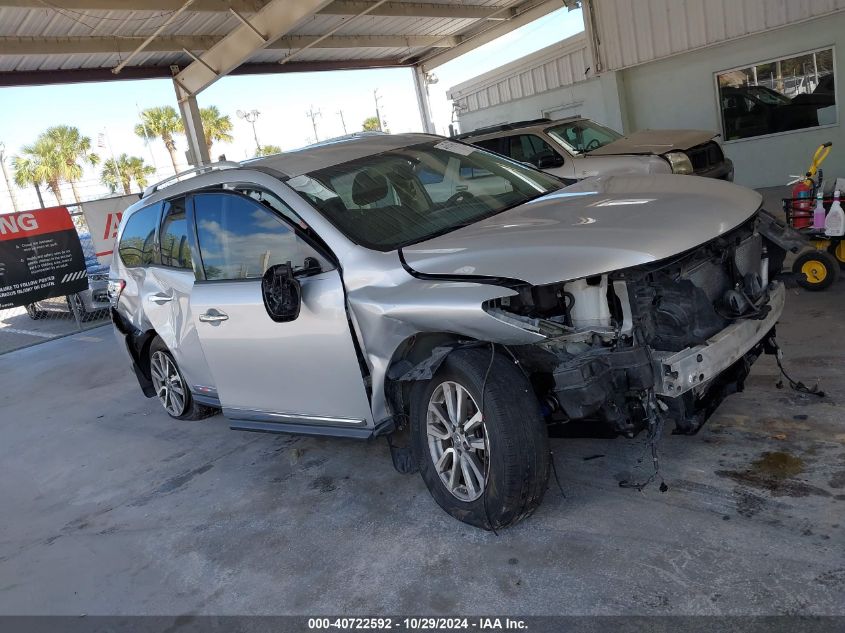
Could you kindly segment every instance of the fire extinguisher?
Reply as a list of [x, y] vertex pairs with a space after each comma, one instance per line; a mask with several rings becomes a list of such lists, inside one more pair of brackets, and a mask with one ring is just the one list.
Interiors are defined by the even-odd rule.
[[813, 221], [813, 194], [814, 186], [813, 181], [808, 178], [802, 180], [795, 184], [792, 190], [793, 206], [793, 227], [797, 229], [804, 228], [812, 225]]
[[[797, 229], [813, 226], [813, 199], [817, 191], [821, 190], [823, 177], [820, 167], [831, 151], [832, 143], [828, 142], [819, 146], [814, 153], [812, 164], [803, 178], [793, 181], [787, 184], [794, 184], [792, 191], [793, 227]], [[813, 178], [817, 175], [817, 180]]]

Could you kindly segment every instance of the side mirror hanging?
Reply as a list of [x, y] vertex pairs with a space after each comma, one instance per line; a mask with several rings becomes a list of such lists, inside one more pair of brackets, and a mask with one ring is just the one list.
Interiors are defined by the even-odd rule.
[[299, 315], [301, 303], [301, 286], [298, 280], [294, 277], [291, 262], [274, 265], [267, 269], [262, 278], [261, 288], [265, 309], [272, 320], [276, 322], [287, 322], [295, 320]]

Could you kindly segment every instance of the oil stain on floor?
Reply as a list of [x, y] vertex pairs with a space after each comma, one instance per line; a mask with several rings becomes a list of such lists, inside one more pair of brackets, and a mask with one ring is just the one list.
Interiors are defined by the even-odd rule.
[[725, 477], [750, 487], [766, 490], [773, 496], [805, 497], [811, 495], [830, 497], [830, 493], [822, 488], [808, 484], [795, 478], [803, 472], [805, 465], [802, 459], [784, 451], [765, 452], [744, 471], [728, 470], [719, 470], [715, 473], [721, 477]]

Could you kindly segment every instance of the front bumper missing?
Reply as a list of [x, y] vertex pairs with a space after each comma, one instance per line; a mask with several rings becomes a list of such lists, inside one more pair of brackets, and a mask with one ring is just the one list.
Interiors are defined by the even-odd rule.
[[770, 332], [780, 317], [785, 303], [785, 286], [779, 282], [772, 282], [770, 289], [770, 312], [761, 320], [745, 320], [734, 323], [712, 337], [704, 344], [677, 352], [652, 351], [654, 365], [655, 381], [655, 393], [662, 396], [677, 397], [690, 390], [705, 384], [727, 369], [746, 354]]

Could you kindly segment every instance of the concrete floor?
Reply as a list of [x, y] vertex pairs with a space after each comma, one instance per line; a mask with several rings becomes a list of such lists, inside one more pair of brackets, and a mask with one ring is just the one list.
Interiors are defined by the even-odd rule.
[[220, 416], [198, 423], [172, 421], [142, 394], [118, 355], [110, 329], [103, 328], [0, 356], [0, 438], [0, 614], [355, 614], [845, 614], [845, 424], [840, 403], [845, 402], [845, 282], [819, 295], [791, 290], [779, 335], [791, 372], [808, 383], [819, 381], [829, 396], [823, 400], [776, 387], [777, 370], [770, 356], [756, 364], [745, 393], [729, 398], [697, 437], [666, 436], [661, 445], [662, 471], [669, 488], [662, 494], [655, 484], [641, 492], [617, 487], [643, 453], [642, 440], [558, 439], [552, 441], [565, 499], [553, 483], [536, 515], [498, 536], [459, 524], [436, 507], [418, 476], [402, 476], [393, 471], [385, 442], [364, 443], [232, 432]]
[[36, 320], [31, 319], [23, 306], [0, 310], [0, 354], [42, 343], [46, 340], [58, 338], [107, 323], [110, 318], [107, 310], [87, 315], [87, 320], [78, 323], [73, 314], [68, 310], [65, 297], [63, 296], [40, 302], [44, 308], [43, 318]]

